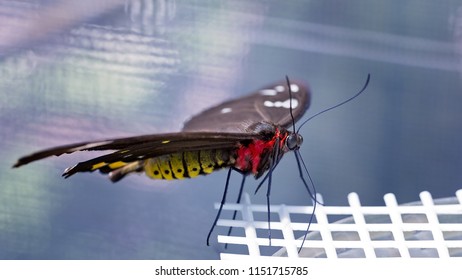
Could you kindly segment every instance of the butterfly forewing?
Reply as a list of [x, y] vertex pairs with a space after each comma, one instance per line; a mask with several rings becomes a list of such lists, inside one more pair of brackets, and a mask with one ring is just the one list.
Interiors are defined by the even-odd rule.
[[289, 112], [291, 104], [294, 118], [294, 122], [301, 118], [310, 105], [310, 93], [308, 87], [298, 82], [292, 82], [291, 86], [292, 96], [292, 101], [291, 103], [288, 87], [286, 81], [281, 81], [257, 91], [245, 97], [234, 100], [228, 101], [204, 111], [193, 117], [184, 124], [183, 131], [211, 131], [242, 132], [249, 131], [249, 127], [258, 122], [265, 121], [285, 127], [292, 125], [292, 119]]
[[[300, 83], [291, 83], [292, 101], [290, 98], [288, 86], [283, 81], [264, 88], [244, 97], [226, 102], [205, 111], [186, 122], [182, 132], [174, 133], [146, 135], [124, 138], [79, 143], [52, 148], [37, 152], [19, 159], [13, 167], [18, 167], [22, 165], [54, 155], [58, 156], [65, 153], [71, 153], [79, 151], [92, 151], [113, 150], [114, 152], [79, 163], [73, 167], [66, 170], [63, 176], [67, 177], [77, 172], [82, 172], [99, 170], [105, 173], [121, 168], [132, 162], [138, 162], [157, 157], [193, 151], [205, 151], [237, 149], [241, 145], [267, 137], [255, 131], [255, 125], [265, 121], [272, 125], [286, 127], [292, 124], [292, 121], [289, 110], [292, 105], [294, 120], [300, 119], [310, 104], [310, 96], [308, 88]], [[127, 170], [131, 172], [141, 171], [135, 168]]]

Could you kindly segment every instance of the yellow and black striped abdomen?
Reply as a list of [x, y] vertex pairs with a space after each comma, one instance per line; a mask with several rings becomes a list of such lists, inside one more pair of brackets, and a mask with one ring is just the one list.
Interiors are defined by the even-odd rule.
[[209, 174], [219, 168], [227, 167], [233, 164], [235, 157], [231, 155], [231, 151], [219, 150], [205, 150], [199, 151], [181, 152], [149, 159], [145, 160], [144, 169], [147, 176], [154, 179], [165, 179], [169, 180], [176, 179], [192, 178], [201, 175]]

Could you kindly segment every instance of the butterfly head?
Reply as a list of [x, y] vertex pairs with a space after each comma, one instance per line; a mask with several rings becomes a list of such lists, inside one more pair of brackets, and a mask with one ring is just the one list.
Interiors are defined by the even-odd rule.
[[285, 144], [286, 149], [291, 150], [289, 151], [297, 150], [300, 148], [303, 142], [303, 138], [300, 134], [293, 132], [294, 133], [290, 133], [287, 137]]

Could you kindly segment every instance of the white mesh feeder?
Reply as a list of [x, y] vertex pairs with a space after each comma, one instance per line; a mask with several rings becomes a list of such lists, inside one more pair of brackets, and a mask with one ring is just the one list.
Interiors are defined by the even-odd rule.
[[[271, 205], [271, 212], [276, 213], [280, 221], [271, 221], [271, 229], [282, 232], [281, 237], [273, 236], [270, 245], [282, 248], [271, 257], [307, 258], [445, 258], [462, 257], [462, 189], [457, 191], [455, 197], [434, 200], [429, 192], [421, 192], [419, 202], [399, 205], [393, 194], [386, 194], [384, 198], [385, 206], [362, 206], [357, 193], [349, 193], [348, 198], [349, 206], [337, 206], [317, 205], [314, 219], [302, 250], [298, 254], [298, 249], [302, 243], [303, 236], [296, 240], [294, 232], [303, 233], [307, 227], [307, 222], [291, 222], [292, 215], [308, 215], [312, 213], [312, 206], [299, 206]], [[216, 225], [223, 227], [244, 228], [244, 236], [232, 236], [218, 235], [218, 243], [243, 246], [247, 247], [248, 254], [235, 253], [230, 249], [220, 254], [221, 259], [238, 259], [252, 257], [267, 257], [260, 248], [269, 244], [268, 237], [257, 237], [257, 230], [267, 230], [269, 225], [262, 214], [262, 220], [253, 219], [258, 212], [266, 213], [267, 205], [252, 205], [248, 194], [244, 193], [242, 204], [226, 204], [222, 212], [238, 210], [241, 220], [220, 219]], [[336, 216], [344, 219], [332, 221]], [[319, 201], [322, 202], [322, 196], [318, 195]]]

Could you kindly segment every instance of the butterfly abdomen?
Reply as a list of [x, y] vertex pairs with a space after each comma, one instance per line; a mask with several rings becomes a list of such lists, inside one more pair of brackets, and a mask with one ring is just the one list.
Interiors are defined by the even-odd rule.
[[219, 150], [213, 149], [209, 150], [191, 151], [175, 153], [168, 155], [161, 156], [145, 160], [144, 169], [147, 176], [154, 179], [164, 179], [168, 180], [189, 178], [193, 178], [199, 175], [204, 175], [209, 174], [218, 169], [233, 165], [235, 160], [235, 154], [233, 150]]

